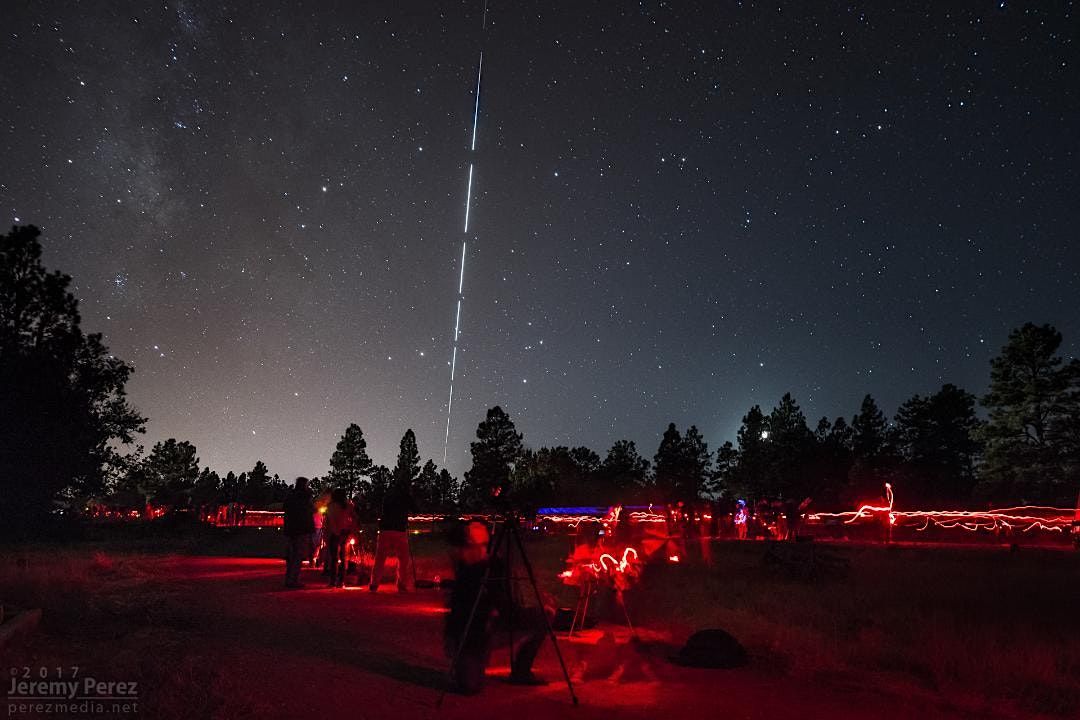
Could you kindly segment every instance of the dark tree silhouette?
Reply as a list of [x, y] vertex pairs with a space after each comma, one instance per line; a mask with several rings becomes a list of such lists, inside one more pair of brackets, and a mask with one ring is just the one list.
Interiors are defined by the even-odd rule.
[[683, 438], [682, 451], [684, 471], [681, 475], [682, 482], [676, 489], [675, 499], [687, 502], [693, 502], [699, 499], [703, 493], [707, 492], [712, 480], [712, 456], [703, 437], [695, 425], [691, 425]]
[[438, 495], [438, 469], [433, 460], [429, 459], [422, 467], [417, 478], [412, 485], [413, 496], [417, 506], [421, 511], [432, 512], [439, 509]]
[[226, 476], [222, 479], [221, 497], [222, 503], [230, 503], [239, 502], [243, 482], [233, 471], [229, 471]]
[[525, 509], [554, 504], [574, 505], [603, 503], [611, 500], [596, 481], [600, 465], [599, 456], [588, 448], [559, 446], [552, 448], [542, 448], [537, 451], [525, 450], [515, 464], [511, 479], [514, 502]]
[[754, 405], [743, 418], [737, 435], [738, 445], [738, 464], [732, 479], [732, 487], [737, 494], [752, 497], [765, 497], [768, 493], [765, 486], [768, 460], [765, 442], [768, 436], [768, 427], [766, 419], [758, 405]]
[[879, 497], [884, 483], [895, 479], [894, 474], [897, 468], [897, 459], [891, 444], [887, 419], [870, 394], [863, 397], [858, 414], [851, 421], [851, 442], [853, 462], [846, 491], [843, 495], [845, 504], [856, 503]]
[[813, 484], [811, 493], [816, 507], [845, 507], [841, 499], [846, 493], [852, 464], [851, 429], [844, 417], [838, 417], [831, 423], [823, 416], [819, 421], [815, 434], [815, 442], [807, 468], [807, 473]]
[[547, 504], [573, 504], [573, 500], [567, 496], [567, 488], [563, 486], [575, 473], [576, 468], [565, 445], [554, 448], [540, 448], [537, 452], [530, 449], [524, 449], [512, 468], [510, 483], [512, 490], [514, 504], [520, 508], [530, 511]]
[[896, 438], [899, 451], [905, 462], [904, 473], [913, 495], [923, 501], [959, 501], [968, 499], [975, 484], [974, 466], [979, 447], [976, 437], [980, 424], [975, 412], [975, 396], [953, 385], [947, 383], [936, 393], [927, 397], [916, 395], [901, 405], [896, 414]]
[[246, 482], [243, 483], [241, 491], [241, 502], [252, 508], [264, 508], [274, 501], [275, 492], [274, 485], [267, 467], [262, 461], [258, 460], [252, 470], [246, 474]]
[[460, 500], [463, 506], [470, 508], [484, 507], [490, 504], [493, 492], [497, 489], [503, 492], [509, 489], [512, 468], [522, 454], [522, 435], [518, 433], [511, 419], [499, 406], [488, 409], [485, 421], [479, 423], [476, 434], [477, 440], [471, 443], [472, 468], [466, 472]]
[[174, 506], [187, 506], [199, 475], [199, 460], [195, 446], [187, 441], [178, 442], [174, 437], [161, 442], [156, 443], [144, 463], [145, 493], [153, 502]]
[[1057, 353], [1062, 340], [1061, 334], [1051, 326], [1028, 323], [1011, 333], [999, 356], [991, 360], [991, 386], [981, 402], [989, 411], [989, 419], [981, 434], [986, 443], [985, 459], [981, 471], [980, 494], [995, 499], [1014, 498], [1030, 502], [1070, 502], [1076, 491], [1075, 480], [1069, 482], [1070, 472], [1076, 468], [1076, 455], [1071, 456], [1069, 440], [1080, 421], [1080, 361], [1074, 359], [1066, 365]]
[[718, 449], [715, 456], [713, 478], [709, 489], [711, 493], [717, 496], [729, 494], [737, 483], [736, 475], [739, 459], [739, 452], [730, 441], [725, 441]]
[[885, 415], [878, 406], [872, 396], [868, 394], [863, 398], [858, 414], [853, 419], [851, 424], [852, 438], [852, 449], [855, 458], [860, 461], [873, 461], [879, 458], [885, 453], [887, 446], [887, 435], [888, 423]]
[[207, 466], [199, 475], [191, 494], [192, 502], [196, 507], [207, 508], [216, 505], [219, 501], [221, 494], [221, 478]]
[[570, 472], [564, 479], [562, 484], [568, 500], [573, 503], [594, 504], [609, 502], [603, 495], [597, 482], [597, 477], [601, 462], [600, 457], [592, 449], [582, 446], [569, 449], [568, 454], [571, 464]]
[[372, 466], [370, 473], [370, 483], [365, 486], [365, 490], [358, 495], [360, 513], [366, 520], [375, 520], [381, 512], [384, 500], [393, 478], [393, 472], [384, 465]]
[[370, 478], [372, 471], [372, 462], [366, 450], [367, 444], [360, 427], [353, 422], [346, 428], [345, 432], [337, 444], [330, 461], [331, 470], [326, 477], [326, 483], [332, 488], [343, 488], [349, 497], [367, 494], [371, 489]]
[[420, 457], [414, 432], [408, 428], [402, 438], [399, 445], [399, 453], [393, 475], [394, 482], [411, 488], [413, 484], [419, 477], [421, 473], [420, 462]]
[[664, 433], [654, 459], [655, 465], [655, 488], [660, 500], [693, 502], [707, 490], [712, 478], [712, 457], [702, 436], [696, 427], [692, 425], [687, 431], [685, 436], [681, 435], [672, 422]]
[[632, 500], [648, 486], [650, 481], [649, 475], [650, 465], [648, 460], [640, 456], [633, 441], [621, 440], [613, 443], [598, 471], [598, 483], [605, 492], [610, 494], [611, 499], [603, 502], [626, 502]]
[[840, 416], [835, 419], [829, 432], [829, 441], [833, 446], [839, 450], [843, 450], [850, 454], [853, 450], [853, 432], [844, 417]]
[[807, 472], [807, 467], [814, 444], [814, 437], [808, 427], [802, 410], [789, 393], [785, 393], [780, 402], [771, 412], [766, 422], [768, 433], [763, 446], [767, 460], [765, 488], [770, 496], [789, 499], [813, 494], [816, 490], [810, 483], [811, 478]]
[[444, 468], [439, 471], [432, 496], [434, 509], [445, 512], [454, 509], [458, 504], [459, 482]]
[[674, 499], [679, 488], [683, 486], [685, 482], [683, 475], [686, 471], [684, 453], [683, 438], [674, 423], [670, 423], [663, 435], [654, 458], [656, 496], [649, 499], [656, 501], [665, 501]]
[[41, 262], [40, 232], [34, 226], [21, 226], [0, 237], [0, 449], [0, 534], [19, 534], [43, 523], [59, 493], [78, 498], [100, 493], [105, 487], [105, 467], [117, 457], [116, 446], [132, 443], [135, 434], [143, 431], [144, 419], [126, 402], [125, 385], [133, 369], [110, 354], [98, 335], [82, 333], [77, 300], [68, 290], [72, 278], [59, 272], [47, 273]]

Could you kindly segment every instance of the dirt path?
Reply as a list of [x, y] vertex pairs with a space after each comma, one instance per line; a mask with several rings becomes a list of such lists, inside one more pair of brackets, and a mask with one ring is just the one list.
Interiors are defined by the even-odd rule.
[[[55, 667], [77, 664], [98, 675], [117, 680], [138, 679], [141, 690], [138, 717], [172, 718], [452, 718], [518, 720], [529, 718], [686, 718], [778, 719], [827, 717], [831, 720], [931, 718], [961, 719], [1014, 717], [974, 699], [961, 708], [931, 691], [899, 686], [891, 678], [805, 677], [791, 675], [760, 657], [745, 669], [726, 671], [684, 669], [667, 661], [675, 647], [659, 628], [639, 628], [646, 641], [641, 651], [623, 643], [604, 650], [595, 637], [560, 642], [581, 704], [573, 709], [550, 643], [542, 649], [535, 670], [552, 683], [539, 689], [507, 685], [508, 653], [496, 649], [485, 690], [478, 697], [447, 696], [441, 710], [435, 705], [445, 682], [447, 662], [442, 653], [443, 594], [435, 589], [400, 595], [390, 588], [374, 595], [365, 589], [327, 589], [314, 571], [305, 571], [306, 590], [284, 590], [281, 560], [209, 557], [133, 557], [83, 579], [66, 593], [46, 593], [41, 631], [30, 643], [1, 658], [3, 666]], [[38, 718], [41, 714], [18, 714], [7, 707], [4, 716]], [[626, 636], [625, 628], [614, 628], [615, 635]]]
[[508, 660], [506, 651], [496, 651], [487, 688], [478, 698], [449, 695], [440, 711], [434, 705], [445, 680], [446, 661], [441, 652], [442, 594], [432, 589], [401, 596], [392, 590], [371, 594], [365, 589], [334, 590], [321, 587], [316, 574], [305, 572], [308, 588], [291, 592], [280, 587], [282, 570], [280, 561], [212, 558], [173, 558], [157, 561], [150, 583], [185, 608], [180, 616], [164, 611], [156, 622], [180, 629], [168, 652], [196, 659], [186, 662], [190, 688], [182, 675], [167, 698], [155, 697], [155, 687], [145, 687], [147, 704], [162, 711], [191, 694], [193, 713], [215, 717], [302, 718], [516, 718], [549, 717], [609, 718], [614, 711], [620, 718], [672, 717], [769, 719], [793, 717], [866, 718], [987, 718], [986, 708], [967, 712], [945, 706], [938, 699], [885, 692], [878, 689], [776, 676], [753, 666], [737, 671], [688, 670], [668, 663], [663, 645], [643, 654], [624, 646], [609, 661], [623, 664], [621, 682], [589, 674], [598, 662], [596, 646], [584, 641], [560, 643], [575, 676], [580, 706], [573, 710], [550, 644], [542, 650], [535, 669], [552, 683], [542, 688], [520, 688], [501, 682]]

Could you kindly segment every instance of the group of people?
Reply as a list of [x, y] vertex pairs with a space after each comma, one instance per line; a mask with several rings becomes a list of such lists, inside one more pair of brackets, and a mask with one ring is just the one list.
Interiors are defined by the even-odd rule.
[[[518, 597], [504, 558], [492, 556], [489, 524], [475, 520], [460, 523], [449, 534], [454, 581], [448, 596], [449, 609], [444, 629], [444, 648], [452, 669], [453, 690], [463, 694], [475, 694], [481, 689], [490, 654], [498, 639], [512, 637], [519, 641], [512, 653], [510, 683], [530, 685], [545, 684], [532, 673], [532, 665], [547, 632], [552, 613], [549, 608], [525, 605]], [[388, 557], [397, 557], [397, 584], [400, 592], [413, 590], [415, 581], [407, 531], [408, 515], [414, 509], [408, 485], [395, 483], [387, 491], [379, 518], [378, 537], [368, 589], [377, 591]], [[319, 517], [307, 478], [299, 477], [284, 504], [284, 534], [287, 540], [285, 586], [299, 589], [302, 562], [312, 556]], [[360, 531], [355, 506], [342, 491], [333, 491], [321, 520], [323, 570], [328, 573], [330, 586], [342, 586], [345, 579], [349, 542]]]
[[[292, 589], [304, 587], [299, 578], [303, 562], [319, 557], [329, 587], [344, 587], [349, 563], [349, 548], [355, 546], [361, 533], [356, 504], [340, 489], [333, 490], [322, 512], [316, 509], [307, 477], [298, 477], [284, 503], [284, 534], [286, 538], [286, 565], [285, 586]], [[387, 559], [392, 557], [397, 559], [396, 583], [400, 592], [413, 591], [415, 581], [407, 532], [408, 515], [414, 509], [410, 489], [406, 483], [393, 482], [387, 490], [378, 519], [378, 534], [368, 590], [377, 591], [382, 580]]]

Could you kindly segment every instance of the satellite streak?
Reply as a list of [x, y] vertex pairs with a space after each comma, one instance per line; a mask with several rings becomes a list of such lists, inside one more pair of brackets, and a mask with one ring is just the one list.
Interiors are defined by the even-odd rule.
[[[443, 464], [447, 460], [449, 436], [451, 423], [454, 381], [456, 372], [456, 360], [460, 330], [461, 311], [463, 299], [464, 268], [466, 256], [470, 216], [474, 169], [474, 162], [470, 160], [469, 165], [465, 206], [464, 229], [465, 240], [463, 240], [459, 274], [459, 282], [454, 329], [453, 345], [444, 444]], [[478, 62], [470, 149], [470, 153], [475, 153], [480, 102], [480, 97], [483, 62], [483, 51], [481, 48]], [[482, 19], [482, 33], [486, 28], [487, 4], [485, 0]]]

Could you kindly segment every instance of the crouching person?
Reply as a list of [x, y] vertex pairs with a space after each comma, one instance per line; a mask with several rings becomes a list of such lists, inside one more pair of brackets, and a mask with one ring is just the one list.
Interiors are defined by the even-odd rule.
[[512, 627], [514, 638], [522, 640], [516, 649], [511, 649], [510, 683], [528, 685], [546, 684], [532, 673], [532, 665], [547, 633], [544, 608], [519, 606], [513, 597], [505, 564], [499, 559], [489, 557], [489, 530], [483, 522], [473, 521], [458, 528], [451, 540], [454, 582], [449, 599], [449, 611], [445, 624], [444, 648], [452, 663], [452, 690], [465, 694], [475, 694], [481, 690], [495, 634], [508, 639]]

